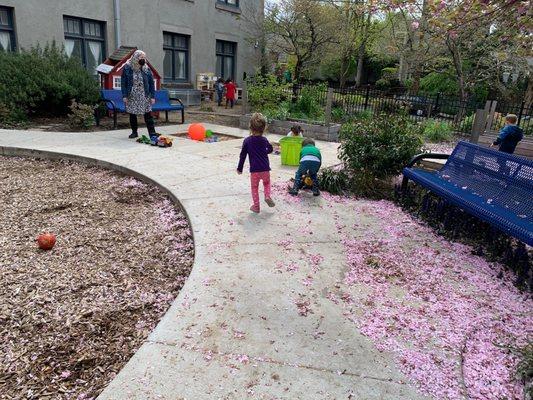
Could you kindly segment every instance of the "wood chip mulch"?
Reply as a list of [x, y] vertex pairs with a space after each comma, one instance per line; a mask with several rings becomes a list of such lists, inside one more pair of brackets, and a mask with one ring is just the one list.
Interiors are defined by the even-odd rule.
[[[185, 215], [157, 188], [109, 171], [69, 162], [0, 157], [0, 313], [0, 399], [94, 399], [113, 378], [140, 346], [165, 312], [183, 285], [191, 270], [194, 252], [191, 230]], [[35, 240], [41, 232], [53, 232], [58, 236], [56, 245], [52, 251], [38, 250]]]

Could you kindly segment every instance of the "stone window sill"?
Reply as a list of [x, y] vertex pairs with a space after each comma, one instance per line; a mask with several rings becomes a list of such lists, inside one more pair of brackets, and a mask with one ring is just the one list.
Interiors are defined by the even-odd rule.
[[221, 3], [217, 3], [219, 2], [215, 3], [216, 8], [220, 10], [229, 12], [235, 14], [241, 14], [241, 10], [239, 7], [235, 6], [228, 5]]

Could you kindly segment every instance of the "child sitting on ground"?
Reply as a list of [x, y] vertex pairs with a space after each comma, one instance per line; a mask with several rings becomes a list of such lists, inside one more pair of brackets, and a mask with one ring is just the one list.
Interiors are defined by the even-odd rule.
[[274, 207], [275, 203], [271, 198], [270, 170], [268, 154], [272, 153], [273, 147], [263, 135], [266, 127], [266, 119], [261, 113], [254, 113], [251, 118], [250, 123], [250, 131], [251, 135], [244, 140], [237, 169], [238, 174], [242, 174], [244, 163], [247, 155], [249, 159], [251, 178], [251, 188], [253, 203], [249, 210], [255, 213], [260, 213], [259, 195], [258, 191], [259, 187], [259, 181], [263, 181], [265, 201], [269, 207]]
[[292, 195], [297, 195], [299, 190], [303, 187], [302, 176], [307, 175], [313, 180], [312, 189], [313, 195], [317, 196], [320, 194], [318, 186], [317, 174], [321, 165], [321, 152], [315, 145], [314, 139], [305, 138], [302, 143], [302, 149], [300, 153], [300, 164], [295, 176], [295, 180], [293, 188], [288, 192]]
[[293, 125], [290, 130], [287, 134], [286, 136], [289, 137], [303, 137], [303, 131], [301, 127], [302, 126], [297, 125]]
[[499, 144], [499, 151], [505, 152], [510, 154], [514, 153], [516, 147], [518, 143], [522, 140], [523, 136], [523, 130], [516, 125], [518, 119], [516, 115], [512, 114], [508, 114], [505, 118], [505, 126], [501, 129], [497, 138], [492, 144], [491, 147]]

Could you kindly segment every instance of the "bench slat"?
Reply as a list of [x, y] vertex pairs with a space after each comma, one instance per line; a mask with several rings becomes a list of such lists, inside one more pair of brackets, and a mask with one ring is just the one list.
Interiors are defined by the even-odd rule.
[[[168, 112], [173, 111], [181, 111], [181, 123], [183, 124], [185, 120], [185, 116], [184, 112], [185, 108], [182, 102], [178, 99], [170, 98], [168, 90], [155, 90], [155, 102], [152, 106], [152, 112], [159, 112], [164, 111], [166, 115], [166, 119], [168, 122]], [[122, 94], [120, 90], [111, 90], [103, 89], [101, 92], [101, 101], [105, 103], [107, 109], [113, 113], [114, 123], [114, 128], [117, 129], [117, 113], [126, 113], [126, 108], [122, 98]], [[95, 111], [95, 116], [98, 126], [99, 122], [99, 118]], [[180, 104], [175, 104], [171, 103], [171, 100], [177, 100]]]

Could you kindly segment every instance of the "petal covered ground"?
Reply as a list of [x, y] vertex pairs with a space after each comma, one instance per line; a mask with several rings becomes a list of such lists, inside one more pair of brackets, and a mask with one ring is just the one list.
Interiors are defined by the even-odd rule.
[[[323, 194], [325, 201], [323, 207], [328, 208], [336, 221], [337, 231], [342, 239], [348, 268], [328, 294], [329, 299], [343, 309], [344, 316], [354, 322], [354, 327], [371, 339], [379, 350], [392, 353], [399, 367], [421, 392], [436, 399], [474, 399], [478, 400], [523, 399], [523, 385], [516, 376], [517, 358], [505, 346], [523, 346], [533, 338], [533, 302], [529, 296], [518, 291], [513, 285], [513, 277], [501, 264], [489, 262], [473, 253], [469, 246], [449, 242], [389, 201], [368, 201]], [[291, 204], [294, 214], [306, 212], [308, 195], [302, 194], [295, 198], [286, 193], [286, 184], [279, 184], [276, 191], [278, 197]], [[310, 305], [300, 299], [294, 303], [301, 315], [306, 316]], [[291, 252], [290, 239], [279, 242], [280, 251]], [[311, 266], [309, 277], [302, 281], [303, 285], [312, 285], [314, 272]], [[309, 265], [320, 265], [321, 254], [315, 254]], [[310, 229], [309, 223], [297, 228], [300, 233]], [[349, 215], [336, 212], [341, 208], [352, 210]], [[295, 270], [299, 265], [289, 265], [286, 270]]]

